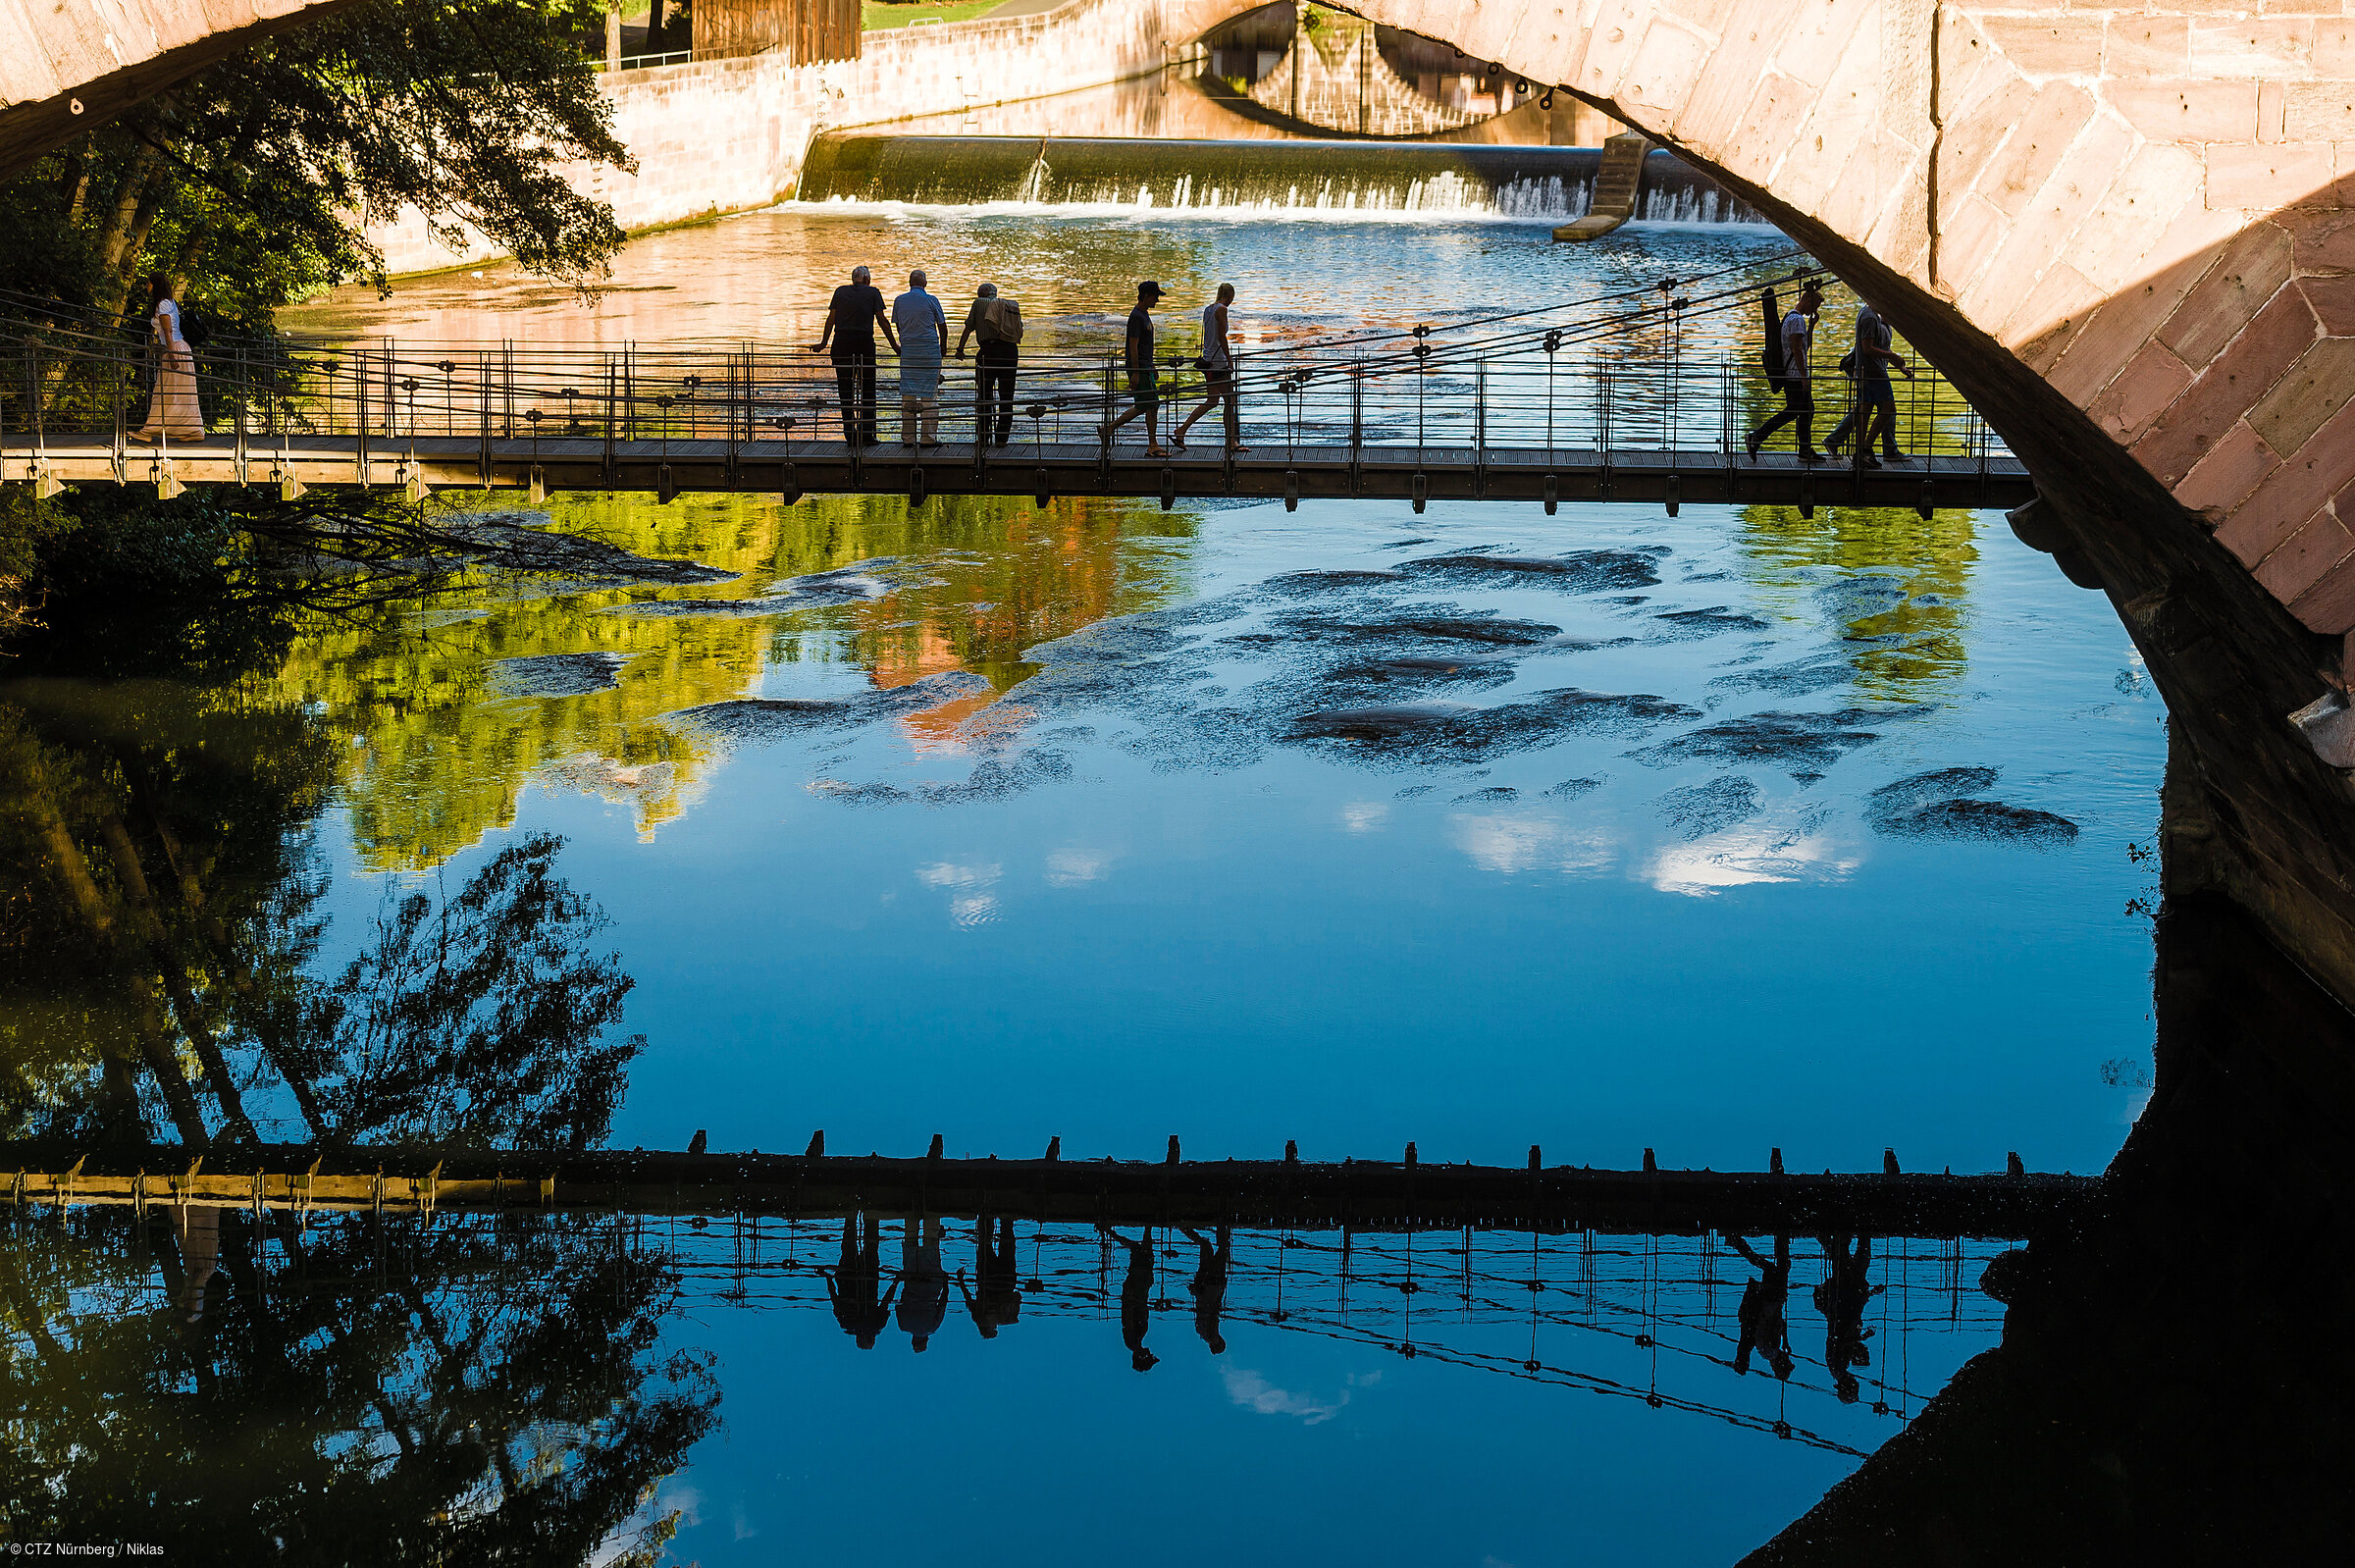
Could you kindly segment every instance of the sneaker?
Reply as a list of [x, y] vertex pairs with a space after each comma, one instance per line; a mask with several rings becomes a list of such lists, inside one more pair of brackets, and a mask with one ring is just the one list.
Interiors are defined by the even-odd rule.
[[1866, 453], [1858, 458], [1858, 467], [1874, 471], [1885, 467], [1882, 461]]
[[1753, 462], [1759, 457], [1760, 444], [1756, 436], [1753, 436], [1746, 441], [1746, 447], [1749, 458]]
[[1799, 460], [1804, 463], [1818, 463], [1826, 460], [1824, 453], [1811, 448], [1804, 448], [1798, 454]]

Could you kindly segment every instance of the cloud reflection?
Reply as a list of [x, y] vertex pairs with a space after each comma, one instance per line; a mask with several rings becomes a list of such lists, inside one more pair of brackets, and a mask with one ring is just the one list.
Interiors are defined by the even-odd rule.
[[1501, 813], [1493, 814], [1459, 814], [1451, 817], [1451, 835], [1455, 846], [1481, 869], [1507, 874], [1530, 870], [1550, 869], [1571, 874], [1590, 873], [1609, 866], [1616, 857], [1616, 847], [1607, 833], [1596, 827], [1572, 825], [1546, 815]]
[[1230, 1368], [1223, 1373], [1227, 1392], [1232, 1402], [1261, 1414], [1299, 1417], [1304, 1425], [1315, 1426], [1330, 1420], [1349, 1401], [1349, 1394], [1344, 1391], [1336, 1401], [1322, 1401], [1313, 1396], [1280, 1388], [1270, 1385], [1258, 1372]]
[[1046, 859], [1046, 879], [1053, 886], [1073, 886], [1102, 879], [1116, 858], [1111, 852], [1073, 848], [1067, 848], [1051, 852]]
[[998, 863], [964, 865], [946, 862], [916, 868], [916, 875], [925, 885], [950, 891], [949, 914], [959, 926], [968, 928], [991, 922], [999, 917], [1000, 911], [997, 899], [987, 891], [999, 878], [1003, 867]]
[[1647, 878], [1655, 889], [1698, 897], [1710, 895], [1730, 888], [1756, 884], [1840, 880], [1853, 872], [1860, 858], [1846, 852], [1829, 835], [1811, 830], [1812, 823], [1781, 826], [1754, 822], [1741, 824], [1693, 841], [1662, 847], [1646, 871]]

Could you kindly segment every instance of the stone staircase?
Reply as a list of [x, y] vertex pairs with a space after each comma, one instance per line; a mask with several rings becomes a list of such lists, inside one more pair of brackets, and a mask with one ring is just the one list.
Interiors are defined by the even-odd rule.
[[1609, 137], [1604, 144], [1588, 214], [1552, 231], [1555, 241], [1585, 242], [1610, 233], [1632, 218], [1639, 195], [1645, 159], [1652, 147], [1649, 139], [1632, 130]]

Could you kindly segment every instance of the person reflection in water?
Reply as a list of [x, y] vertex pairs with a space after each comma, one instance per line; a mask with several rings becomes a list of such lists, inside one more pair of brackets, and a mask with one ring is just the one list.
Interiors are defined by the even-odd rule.
[[977, 1223], [975, 1235], [977, 1255], [974, 1280], [977, 1289], [968, 1289], [961, 1270], [957, 1283], [968, 1309], [982, 1338], [994, 1338], [999, 1329], [1017, 1321], [1021, 1306], [1013, 1220], [998, 1220], [998, 1241], [993, 1251], [990, 1219], [984, 1215]]
[[890, 1323], [891, 1298], [900, 1285], [880, 1293], [879, 1222], [871, 1216], [864, 1218], [863, 1245], [856, 1216], [845, 1216], [840, 1260], [826, 1276], [828, 1293], [838, 1322], [844, 1331], [854, 1336], [861, 1349], [873, 1349], [880, 1332]]
[[1099, 1223], [1098, 1231], [1127, 1248], [1128, 1262], [1122, 1285], [1121, 1310], [1124, 1340], [1131, 1354], [1131, 1366], [1139, 1373], [1149, 1371], [1159, 1359], [1143, 1342], [1150, 1325], [1150, 1299], [1155, 1268], [1151, 1227], [1146, 1227], [1140, 1239], [1132, 1241]]
[[1223, 1354], [1227, 1347], [1221, 1329], [1224, 1297], [1232, 1257], [1232, 1227], [1223, 1225], [1218, 1227], [1215, 1252], [1211, 1243], [1190, 1228], [1180, 1228], [1198, 1249], [1198, 1267], [1188, 1287], [1195, 1300], [1195, 1330], [1213, 1355]]
[[1858, 1385], [1849, 1368], [1870, 1366], [1869, 1353], [1863, 1341], [1873, 1333], [1861, 1321], [1870, 1298], [1884, 1288], [1869, 1282], [1871, 1237], [1858, 1236], [1853, 1255], [1846, 1236], [1820, 1235], [1818, 1239], [1826, 1259], [1827, 1278], [1813, 1291], [1813, 1298], [1826, 1323], [1825, 1360], [1841, 1401], [1854, 1404], [1858, 1398]]
[[910, 1335], [915, 1352], [921, 1353], [928, 1347], [929, 1338], [944, 1323], [950, 1283], [940, 1254], [945, 1231], [941, 1220], [929, 1219], [919, 1222], [912, 1216], [904, 1222], [897, 1320], [900, 1328]]
[[1788, 1345], [1787, 1301], [1791, 1264], [1789, 1237], [1777, 1234], [1773, 1262], [1762, 1258], [1740, 1235], [1731, 1235], [1728, 1242], [1762, 1275], [1747, 1283], [1736, 1315], [1740, 1332], [1734, 1366], [1737, 1375], [1747, 1375], [1753, 1350], [1761, 1355], [1778, 1380], [1789, 1381], [1795, 1364]]
[[181, 1250], [183, 1279], [177, 1301], [186, 1323], [196, 1324], [204, 1316], [206, 1288], [219, 1268], [219, 1208], [210, 1206], [183, 1206], [174, 1208], [172, 1226]]

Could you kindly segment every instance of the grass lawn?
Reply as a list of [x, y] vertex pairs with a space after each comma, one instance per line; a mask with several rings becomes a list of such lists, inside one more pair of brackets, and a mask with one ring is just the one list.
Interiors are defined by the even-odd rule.
[[941, 3], [937, 0], [864, 0], [862, 26], [866, 30], [878, 30], [907, 26], [918, 21], [952, 23], [983, 16], [997, 8], [1002, 0], [959, 0], [955, 3]]

